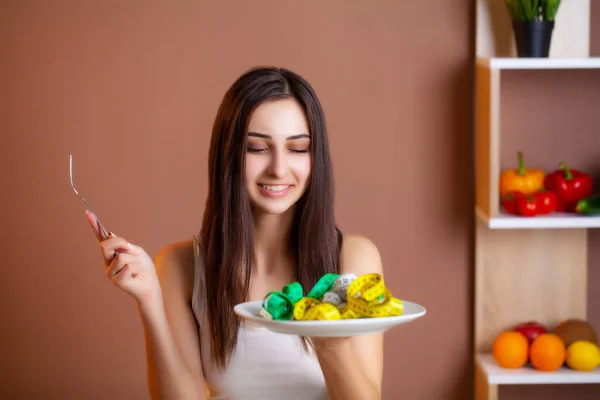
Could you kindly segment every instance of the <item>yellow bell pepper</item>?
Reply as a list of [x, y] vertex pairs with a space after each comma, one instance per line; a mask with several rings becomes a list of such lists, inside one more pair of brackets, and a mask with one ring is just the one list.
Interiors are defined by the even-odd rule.
[[517, 191], [526, 196], [533, 194], [544, 187], [545, 171], [538, 169], [524, 168], [523, 154], [518, 151], [518, 157], [519, 169], [507, 169], [502, 172], [499, 181], [499, 186], [500, 198], [504, 199], [507, 194], [513, 191]]

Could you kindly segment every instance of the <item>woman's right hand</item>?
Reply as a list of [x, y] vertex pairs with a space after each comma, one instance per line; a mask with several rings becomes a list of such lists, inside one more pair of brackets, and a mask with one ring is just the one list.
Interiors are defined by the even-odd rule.
[[100, 231], [95, 215], [90, 211], [86, 211], [87, 218], [97, 238], [100, 242], [100, 249], [104, 261], [105, 273], [108, 278], [119, 288], [134, 298], [138, 304], [143, 307], [149, 305], [156, 299], [160, 297], [160, 286], [153, 261], [145, 251], [140, 247], [130, 243], [125, 239], [117, 236], [111, 232], [108, 239], [104, 239]]

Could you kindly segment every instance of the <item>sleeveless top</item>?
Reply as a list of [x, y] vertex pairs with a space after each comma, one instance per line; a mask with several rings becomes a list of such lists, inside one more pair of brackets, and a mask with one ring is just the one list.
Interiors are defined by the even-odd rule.
[[269, 331], [265, 328], [252, 326], [242, 322], [238, 334], [237, 346], [225, 370], [221, 371], [211, 362], [210, 341], [207, 317], [204, 312], [204, 266], [201, 255], [198, 239], [194, 235], [193, 242], [195, 261], [195, 277], [192, 300], [192, 309], [199, 327], [201, 359], [209, 400], [324, 400], [328, 398], [324, 377], [317, 358], [312, 348], [307, 355], [298, 337]]

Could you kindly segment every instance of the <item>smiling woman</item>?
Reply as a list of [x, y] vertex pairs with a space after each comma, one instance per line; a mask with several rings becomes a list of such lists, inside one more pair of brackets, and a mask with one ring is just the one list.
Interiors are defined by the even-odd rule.
[[299, 103], [294, 98], [276, 101], [269, 101], [258, 106], [251, 117], [248, 130], [248, 139], [246, 162], [246, 183], [251, 204], [254, 208], [263, 212], [278, 214], [286, 211], [292, 213], [294, 204], [301, 198], [306, 189], [311, 169], [310, 142], [309, 130], [304, 113]]
[[232, 310], [236, 304], [263, 299], [265, 294], [294, 281], [311, 288], [325, 273], [382, 274], [381, 260], [376, 247], [365, 237], [344, 235], [337, 228], [333, 213], [333, 176], [324, 115], [317, 96], [308, 82], [294, 72], [281, 68], [255, 68], [240, 76], [225, 95], [214, 122], [209, 153], [209, 189], [200, 234], [191, 240], [167, 245], [152, 262], [143, 249], [111, 234], [107, 241], [101, 236], [95, 217], [89, 212], [88, 218], [101, 244], [107, 275], [120, 288], [135, 297], [144, 327], [148, 364], [149, 389], [153, 398], [239, 399], [380, 399], [383, 359], [383, 338], [381, 333], [341, 338], [301, 338], [257, 328], [241, 321]]

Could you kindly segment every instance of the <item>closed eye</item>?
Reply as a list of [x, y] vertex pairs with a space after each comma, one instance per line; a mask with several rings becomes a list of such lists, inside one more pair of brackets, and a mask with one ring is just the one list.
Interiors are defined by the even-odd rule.
[[266, 151], [266, 148], [249, 148], [251, 147], [247, 148], [248, 151], [252, 153], [260, 153]]
[[[247, 150], [248, 152], [255, 153], [263, 153], [267, 151], [269, 149], [265, 148], [256, 148], [248, 147]], [[309, 152], [309, 149], [290, 149], [289, 151], [293, 153], [305, 153]]]

